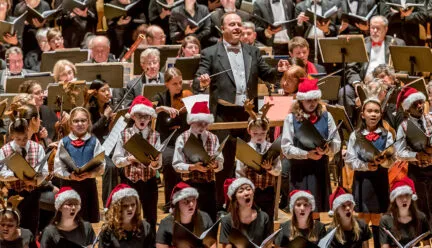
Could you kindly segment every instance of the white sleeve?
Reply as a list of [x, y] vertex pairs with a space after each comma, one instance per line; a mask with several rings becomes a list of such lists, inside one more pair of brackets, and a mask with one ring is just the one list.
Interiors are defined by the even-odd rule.
[[123, 147], [123, 142], [122, 138], [119, 138], [115, 147], [112, 159], [114, 164], [118, 167], [121, 168], [130, 165], [130, 164], [125, 155], [126, 153], [125, 149]]
[[[46, 160], [44, 164], [38, 165], [34, 168], [37, 173], [42, 165], [42, 171], [41, 171], [43, 176], [45, 176], [49, 174], [47, 161]], [[37, 163], [39, 164], [46, 155], [44, 150], [42, 146], [40, 145], [38, 145], [38, 159]]]
[[407, 161], [417, 161], [416, 157], [417, 153], [413, 151], [407, 146], [405, 132], [402, 126], [405, 123], [401, 123], [398, 128], [397, 133], [396, 141], [395, 145], [397, 158]]
[[70, 173], [69, 172], [67, 169], [67, 167], [60, 159], [60, 147], [63, 147], [64, 145], [62, 140], [60, 140], [58, 146], [58, 147], [54, 160], [54, 175], [60, 178], [69, 180]]
[[183, 152], [184, 145], [183, 136], [184, 135], [180, 135], [177, 139], [175, 145], [175, 147], [173, 157], [173, 163], [172, 165], [175, 171], [179, 173], [189, 173], [189, 168], [190, 164], [185, 163], [185, 156]]
[[328, 116], [328, 132], [329, 134], [334, 132], [335, 130], [336, 132], [335, 136], [332, 140], [329, 146], [329, 150], [327, 154], [325, 155], [332, 156], [333, 156], [340, 150], [341, 146], [341, 140], [339, 134], [336, 129], [337, 127], [332, 116], [330, 112], [327, 112]]
[[[6, 163], [2, 163], [0, 166], [2, 167], [0, 171], [0, 181], [15, 181], [19, 179], [17, 178], [16, 178], [12, 170], [11, 170], [7, 167]], [[3, 150], [0, 149], [0, 160], [6, 159], [5, 158], [5, 154], [4, 156]]]
[[367, 171], [369, 170], [368, 163], [359, 159], [357, 154], [354, 148], [356, 140], [355, 131], [350, 134], [349, 140], [347, 145], [347, 149], [346, 153], [345, 162], [350, 169], [358, 171]]
[[307, 156], [308, 152], [299, 148], [294, 146], [293, 144], [294, 136], [293, 117], [294, 119], [293, 114], [289, 114], [285, 120], [284, 123], [282, 137], [281, 144], [281, 148], [283, 153], [287, 158], [288, 159], [307, 159]]

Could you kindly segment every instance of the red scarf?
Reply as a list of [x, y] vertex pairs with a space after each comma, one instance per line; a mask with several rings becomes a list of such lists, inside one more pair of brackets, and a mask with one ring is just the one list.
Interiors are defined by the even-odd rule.
[[83, 146], [85, 143], [85, 141], [79, 138], [75, 140], [70, 141], [72, 142], [71, 143], [73, 146], [78, 148]]
[[377, 140], [380, 136], [379, 134], [374, 132], [371, 132], [365, 136], [366, 139], [372, 142]]

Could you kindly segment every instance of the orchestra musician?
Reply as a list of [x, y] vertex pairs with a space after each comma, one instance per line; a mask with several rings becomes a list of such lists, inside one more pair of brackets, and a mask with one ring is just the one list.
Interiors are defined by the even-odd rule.
[[0, 76], [0, 93], [5, 93], [6, 83], [6, 78], [9, 76], [21, 76], [33, 72], [33, 71], [26, 69], [23, 68], [24, 63], [23, 62], [23, 53], [21, 49], [21, 48], [15, 46], [8, 48], [5, 54], [5, 56], [7, 63], [7, 67], [1, 71]]

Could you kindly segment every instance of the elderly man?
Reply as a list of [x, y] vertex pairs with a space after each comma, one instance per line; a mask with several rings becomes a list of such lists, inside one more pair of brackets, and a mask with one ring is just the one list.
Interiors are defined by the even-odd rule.
[[[126, 98], [125, 103], [128, 107], [132, 103], [133, 99], [137, 96], [142, 95], [143, 84], [164, 84], [164, 77], [163, 73], [159, 72], [160, 70], [160, 53], [158, 49], [152, 48], [148, 48], [142, 52], [140, 56], [140, 63], [141, 67], [145, 73], [142, 79], [137, 83], [133, 89]], [[131, 80], [127, 85], [127, 91], [134, 86], [135, 80]]]
[[166, 40], [166, 36], [164, 32], [159, 26], [155, 25], [152, 25], [147, 28], [146, 35], [147, 45], [150, 46], [156, 46], [165, 45]]
[[7, 61], [7, 69], [3, 70], [2, 71], [0, 75], [0, 93], [5, 93], [6, 85], [5, 86], [7, 76], [19, 76], [34, 72], [34, 71], [23, 69], [24, 64], [23, 59], [23, 53], [20, 47], [11, 47], [6, 51], [5, 56], [5, 57]]
[[243, 22], [242, 34], [240, 39], [242, 43], [245, 43], [250, 45], [260, 47], [265, 45], [263, 44], [256, 39], [257, 38], [256, 27], [254, 23], [253, 22], [245, 21], [247, 22]]
[[[347, 73], [347, 85], [345, 86], [346, 96], [346, 105], [345, 107], [349, 116], [354, 117], [353, 113], [355, 104], [355, 87], [367, 75], [373, 72], [376, 67], [381, 64], [388, 64], [390, 54], [389, 45], [402, 46], [406, 45], [403, 40], [386, 35], [388, 28], [388, 20], [383, 16], [373, 16], [370, 21], [370, 36], [365, 38], [365, 42], [366, 50], [369, 56], [369, 62], [363, 63], [356, 63], [350, 64]], [[344, 105], [343, 95], [344, 97], [344, 90], [342, 87], [339, 92], [339, 104]]]
[[91, 60], [85, 62], [89, 63], [93, 63], [112, 62], [117, 62], [114, 57], [114, 55], [110, 54], [110, 43], [109, 39], [105, 36], [96, 36], [92, 38], [91, 39], [89, 43], [90, 54]]

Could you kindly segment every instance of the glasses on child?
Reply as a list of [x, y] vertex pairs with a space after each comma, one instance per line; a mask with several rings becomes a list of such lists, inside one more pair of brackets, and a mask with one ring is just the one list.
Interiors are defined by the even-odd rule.
[[147, 120], [151, 119], [151, 116], [150, 115], [136, 114], [135, 113], [135, 117], [138, 119], [142, 119]]

